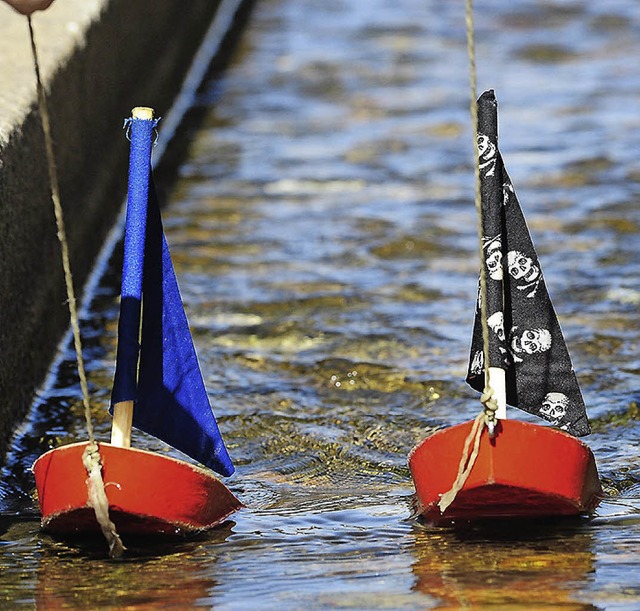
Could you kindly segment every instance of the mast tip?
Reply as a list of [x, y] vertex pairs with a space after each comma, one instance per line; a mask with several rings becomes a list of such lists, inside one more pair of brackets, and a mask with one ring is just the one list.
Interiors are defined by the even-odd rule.
[[154, 118], [154, 109], [147, 107], [135, 107], [132, 111], [132, 118], [135, 119], [150, 120]]

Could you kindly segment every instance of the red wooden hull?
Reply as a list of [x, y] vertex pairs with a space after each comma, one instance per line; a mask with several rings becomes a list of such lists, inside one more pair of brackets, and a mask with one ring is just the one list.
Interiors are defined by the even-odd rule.
[[438, 506], [441, 495], [450, 490], [456, 477], [464, 443], [472, 425], [471, 421], [437, 432], [415, 447], [409, 454], [409, 465], [414, 481], [419, 508], [426, 521], [436, 524], [492, 518], [536, 518], [584, 514], [593, 510], [599, 502], [602, 491], [593, 454], [586, 445], [574, 437], [556, 429], [514, 420], [500, 420], [495, 438], [491, 439], [485, 429], [482, 434], [478, 457], [466, 482], [451, 505], [442, 513]]
[[[109, 505], [109, 515], [120, 535], [178, 535], [201, 531], [218, 525], [243, 506], [221, 481], [207, 471], [182, 461], [139, 449], [117, 447], [106, 443], [99, 443], [103, 467], [102, 474]], [[55, 534], [70, 535], [100, 532], [93, 509], [88, 505], [87, 474], [82, 461], [82, 454], [88, 442], [60, 446], [44, 454], [35, 462], [33, 468], [41, 510], [43, 529]]]

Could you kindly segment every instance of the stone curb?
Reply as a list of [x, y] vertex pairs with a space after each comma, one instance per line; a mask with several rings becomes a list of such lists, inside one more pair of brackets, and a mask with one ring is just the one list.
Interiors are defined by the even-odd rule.
[[[166, 114], [179, 91], [186, 72], [221, 3], [215, 0], [159, 0], [57, 0], [49, 10], [32, 16], [42, 73], [47, 91], [61, 195], [77, 293], [84, 284], [108, 232], [116, 219], [126, 192], [127, 141], [118, 130], [134, 106], [151, 106], [161, 115]], [[53, 359], [58, 344], [68, 326], [68, 312], [50, 193], [42, 130], [36, 103], [35, 79], [26, 19], [0, 2], [0, 457], [4, 455], [16, 422], [24, 416]]]

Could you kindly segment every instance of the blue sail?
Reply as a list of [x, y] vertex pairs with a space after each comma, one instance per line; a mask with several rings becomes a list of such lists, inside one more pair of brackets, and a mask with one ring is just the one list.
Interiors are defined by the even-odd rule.
[[125, 228], [124, 255], [116, 368], [112, 393], [112, 406], [121, 401], [134, 401], [133, 425], [165, 442], [222, 475], [231, 475], [234, 470], [209, 402], [164, 233], [151, 170], [151, 151], [156, 120], [133, 118], [128, 123], [131, 143], [127, 211]]

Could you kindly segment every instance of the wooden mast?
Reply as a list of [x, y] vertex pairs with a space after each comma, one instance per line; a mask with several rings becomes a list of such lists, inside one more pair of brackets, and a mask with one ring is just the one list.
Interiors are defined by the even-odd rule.
[[488, 367], [488, 385], [493, 391], [493, 395], [497, 403], [497, 409], [495, 413], [496, 418], [501, 419], [507, 419], [506, 400], [506, 370], [500, 367]]

